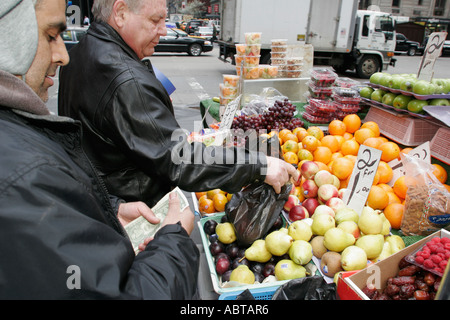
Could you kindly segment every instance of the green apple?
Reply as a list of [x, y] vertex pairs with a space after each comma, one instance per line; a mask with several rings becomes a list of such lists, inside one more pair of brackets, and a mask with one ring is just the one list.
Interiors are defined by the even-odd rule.
[[413, 86], [413, 92], [420, 95], [426, 95], [433, 94], [434, 89], [430, 82], [425, 80], [418, 80]]
[[450, 104], [449, 100], [448, 99], [440, 98], [436, 98], [438, 99], [433, 99], [429, 100], [429, 104], [427, 105], [436, 106], [449, 106]]
[[360, 93], [360, 96], [364, 98], [369, 99], [371, 98], [371, 94], [373, 93], [374, 89], [370, 87], [367, 86], [367, 87], [362, 88], [359, 93]]
[[427, 100], [412, 99], [408, 104], [407, 107], [408, 111], [415, 113], [423, 113], [423, 107], [429, 104]]
[[384, 96], [387, 92], [387, 91], [380, 89], [375, 89], [371, 95], [371, 100], [378, 101], [378, 102], [382, 102], [383, 95]]
[[389, 84], [392, 78], [392, 76], [391, 75], [386, 73], [387, 74], [385, 74], [381, 77], [379, 81], [381, 82], [379, 84], [385, 87], [389, 87]]
[[400, 89], [404, 91], [410, 92], [414, 91], [413, 90], [414, 83], [418, 81], [414, 78], [408, 77], [410, 78], [404, 78], [402, 82], [401, 81]]
[[386, 73], [381, 72], [377, 72], [373, 74], [372, 74], [370, 78], [369, 77], [369, 82], [375, 84], [379, 84], [380, 82], [381, 77]]
[[436, 86], [434, 93], [438, 94], [447, 93], [447, 81], [444, 79], [434, 79], [430, 82]]
[[393, 93], [389, 92], [385, 94], [384, 94], [382, 98], [382, 103], [391, 106], [393, 106], [393, 102], [397, 95]]
[[408, 104], [413, 98], [412, 96], [408, 96], [401, 94], [394, 99], [393, 103], [393, 107], [397, 108], [398, 109], [402, 109], [406, 110]]
[[393, 89], [400, 89], [401, 84], [404, 78], [403, 76], [399, 75], [393, 75], [390, 80], [388, 86]]

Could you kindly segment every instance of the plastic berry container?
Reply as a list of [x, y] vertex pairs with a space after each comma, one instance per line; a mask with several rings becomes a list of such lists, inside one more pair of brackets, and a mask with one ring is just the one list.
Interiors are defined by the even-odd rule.
[[313, 68], [310, 75], [311, 79], [311, 80], [316, 86], [321, 87], [328, 87], [333, 85], [337, 78], [337, 74], [331, 70], [327, 68]]
[[360, 109], [359, 104], [345, 103], [343, 103], [335, 101], [335, 105], [337, 109], [338, 110], [342, 112], [351, 113], [355, 113], [359, 111]]
[[302, 115], [303, 119], [311, 123], [318, 124], [323, 124], [328, 123], [334, 119], [334, 117], [325, 117], [315, 116], [310, 114], [306, 112], [305, 111]]
[[450, 257], [450, 238], [446, 238], [434, 237], [428, 241], [422, 246], [418, 249], [412, 253], [406, 256], [405, 259], [408, 262], [418, 266], [430, 272], [442, 277], [444, 273], [445, 269]]
[[349, 88], [335, 87], [337, 88], [333, 88], [333, 92], [332, 97], [335, 101], [344, 104], [357, 104], [361, 101], [359, 92], [355, 89]]
[[337, 110], [337, 108], [333, 100], [325, 100], [312, 98], [312, 99], [309, 100], [309, 103], [312, 107], [324, 112], [333, 112]]
[[315, 85], [312, 81], [308, 81], [308, 90], [310, 93], [311, 98], [326, 99], [330, 98], [333, 92], [331, 87], [320, 87]]
[[344, 88], [352, 88], [352, 87], [361, 85], [362, 84], [358, 81], [347, 77], [338, 77], [335, 81], [334, 86]]
[[322, 111], [312, 107], [312, 106], [308, 104], [309, 105], [305, 105], [305, 112], [309, 114], [310, 115], [318, 117], [329, 117], [330, 114], [326, 112]]

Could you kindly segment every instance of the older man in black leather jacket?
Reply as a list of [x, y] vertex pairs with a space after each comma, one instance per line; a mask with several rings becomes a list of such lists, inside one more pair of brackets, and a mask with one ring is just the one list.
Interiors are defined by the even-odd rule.
[[199, 260], [199, 251], [189, 235], [193, 227], [194, 217], [190, 210], [180, 211], [178, 199], [170, 199], [169, 212], [159, 231], [143, 251], [136, 255], [118, 216], [132, 210], [151, 211], [142, 203], [123, 203], [108, 194], [104, 184], [80, 146], [81, 124], [69, 118], [51, 115], [44, 102], [48, 97], [48, 88], [52, 85], [57, 66], [68, 64], [68, 56], [60, 34], [66, 24], [66, 2], [62, 0], [38, 0], [34, 11], [32, 0], [1, 0], [0, 5], [0, 135], [1, 139], [0, 172], [0, 299], [189, 299], [195, 297]]
[[[142, 200], [151, 206], [175, 185], [187, 191], [202, 191], [219, 188], [232, 193], [255, 181], [264, 181], [273, 186], [278, 193], [291, 176], [298, 177], [298, 173], [292, 166], [277, 158], [267, 157], [262, 153], [245, 151], [242, 163], [230, 162], [229, 158], [211, 164], [205, 161], [195, 163], [194, 158], [199, 155], [220, 155], [222, 147], [205, 147], [200, 143], [184, 144], [182, 157], [189, 160], [181, 163], [174, 161], [172, 151], [180, 147], [180, 141], [172, 136], [181, 129], [175, 118], [171, 100], [163, 86], [156, 77], [151, 65], [144, 63], [142, 59], [152, 54], [160, 36], [165, 35], [166, 0], [110, 1], [96, 0], [93, 7], [95, 22], [91, 24], [87, 34], [70, 52], [71, 64], [63, 68], [60, 75], [59, 100], [59, 113], [82, 121], [84, 133], [83, 146], [104, 179], [111, 192], [129, 201]], [[240, 150], [231, 147], [225, 154], [232, 155], [236, 159]]]

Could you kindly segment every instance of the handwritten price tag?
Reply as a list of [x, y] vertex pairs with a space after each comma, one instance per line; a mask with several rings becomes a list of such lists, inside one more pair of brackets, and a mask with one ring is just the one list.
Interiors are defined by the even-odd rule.
[[[431, 163], [431, 159], [430, 144], [429, 142], [425, 142], [425, 143], [415, 148], [407, 154], [413, 157], [416, 157], [427, 162], [427, 163]], [[392, 187], [397, 179], [401, 176], [405, 174], [405, 173], [403, 169], [403, 164], [401, 160], [396, 159], [394, 160], [393, 160], [388, 163], [391, 168], [392, 168], [393, 172], [393, 178], [387, 183]]]
[[381, 156], [382, 151], [367, 146], [361, 145], [358, 154], [356, 162], [346, 191], [343, 200], [345, 204], [360, 214], [364, 207], [376, 173]]
[[430, 35], [428, 39], [427, 45], [424, 52], [418, 72], [417, 77], [420, 80], [424, 80], [431, 81], [433, 77], [434, 69], [434, 65], [436, 60], [441, 54], [442, 49], [444, 41], [446, 40], [447, 32], [435, 32]]

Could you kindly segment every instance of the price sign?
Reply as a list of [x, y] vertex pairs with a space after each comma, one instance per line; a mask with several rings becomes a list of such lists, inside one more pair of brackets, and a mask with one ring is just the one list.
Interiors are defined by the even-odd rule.
[[444, 41], [446, 40], [447, 32], [435, 32], [430, 35], [424, 52], [418, 72], [417, 77], [420, 80], [424, 80], [431, 81], [433, 77], [434, 65], [436, 60], [441, 54], [442, 49]]
[[362, 145], [361, 144], [352, 174], [343, 199], [347, 206], [353, 209], [360, 214], [364, 207], [374, 179], [382, 153], [380, 150]]
[[[431, 159], [430, 144], [429, 142], [425, 142], [425, 143], [415, 148], [408, 153], [409, 156], [416, 157], [427, 162], [427, 163], [431, 163]], [[404, 170], [403, 169], [403, 164], [401, 160], [396, 159], [394, 160], [393, 160], [388, 163], [391, 168], [392, 168], [393, 172], [393, 178], [387, 183], [392, 187], [397, 179], [401, 176], [405, 174]]]

